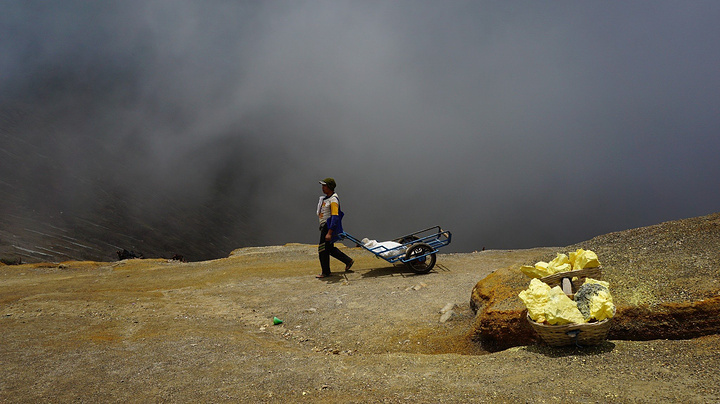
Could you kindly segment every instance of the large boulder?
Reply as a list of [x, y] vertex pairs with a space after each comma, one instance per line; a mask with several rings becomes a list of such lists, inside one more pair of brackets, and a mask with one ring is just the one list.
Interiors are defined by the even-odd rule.
[[[629, 340], [682, 339], [720, 333], [720, 212], [706, 216], [662, 223], [657, 225], [602, 235], [585, 242], [563, 248], [556, 251], [566, 253], [582, 248], [596, 252], [602, 265], [602, 280], [608, 281], [617, 309], [608, 338]], [[496, 350], [534, 343], [540, 339], [526, 321], [526, 309], [517, 294], [528, 287], [530, 278], [521, 273], [519, 267], [508, 267], [496, 271], [478, 283], [472, 290], [470, 305], [476, 313], [472, 335], [485, 349]], [[531, 265], [540, 260], [548, 261], [555, 257], [551, 254], [537, 257], [526, 264]]]

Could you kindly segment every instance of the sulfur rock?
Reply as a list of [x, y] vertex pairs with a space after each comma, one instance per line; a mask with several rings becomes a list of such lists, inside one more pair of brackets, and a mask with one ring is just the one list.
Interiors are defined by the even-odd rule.
[[548, 303], [546, 307], [546, 318], [548, 323], [552, 325], [559, 325], [575, 323], [584, 323], [585, 319], [579, 310], [575, 302], [566, 295], [558, 285], [550, 290], [548, 298]]
[[547, 273], [549, 273], [548, 265], [549, 265], [548, 263], [543, 261], [540, 261], [535, 264], [535, 268], [539, 270], [539, 271], [543, 271]]
[[524, 265], [519, 269], [526, 275], [531, 278], [540, 278], [562, 272], [598, 267], [600, 263], [596, 255], [593, 251], [581, 249], [571, 252], [567, 255], [560, 253], [550, 262], [539, 261], [533, 266]]
[[572, 270], [572, 266], [567, 255], [560, 253], [558, 253], [555, 259], [549, 262], [547, 266], [549, 273], [554, 274], [560, 272], [564, 272]]
[[611, 318], [615, 315], [616, 309], [609, 291], [603, 291], [592, 297], [590, 305], [590, 318], [594, 318], [600, 321], [605, 320], [603, 319]]
[[519, 296], [524, 303], [528, 310], [528, 314], [534, 321], [542, 323], [546, 322], [550, 324], [557, 325], [573, 323], [585, 323], [584, 318], [578, 309], [576, 304], [565, 294], [559, 286], [553, 288], [538, 279], [532, 279], [527, 290], [520, 292]]
[[533, 266], [523, 265], [520, 269], [525, 275], [531, 278], [542, 278], [542, 277], [550, 275], [547, 271], [547, 269], [538, 268], [538, 266]]
[[549, 299], [550, 286], [538, 279], [532, 279], [528, 288], [525, 290], [519, 293], [519, 297], [524, 303], [527, 308], [529, 317], [537, 322], [546, 322], [545, 309]]
[[584, 317], [586, 321], [594, 319], [601, 321], [614, 316], [616, 309], [611, 295], [609, 289], [609, 283], [588, 278], [575, 295], [575, 299], [578, 308]]
[[588, 268], [594, 268], [600, 266], [600, 263], [596, 254], [590, 250], [578, 249], [574, 252], [570, 252], [569, 260], [572, 266], [572, 270], [578, 270]]

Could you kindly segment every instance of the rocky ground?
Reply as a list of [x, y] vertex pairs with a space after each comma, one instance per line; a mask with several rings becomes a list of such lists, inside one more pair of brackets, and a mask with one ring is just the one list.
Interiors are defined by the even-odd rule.
[[[189, 263], [136, 259], [110, 263], [85, 262], [0, 266], [0, 402], [486, 402], [578, 402], [677, 402], [704, 403], [720, 401], [720, 337], [714, 334], [692, 339], [635, 341], [613, 339], [594, 347], [550, 348], [538, 343], [489, 353], [471, 338], [475, 317], [470, 307], [470, 294], [476, 283], [498, 269], [524, 264], [565, 248], [546, 248], [439, 255], [437, 268], [427, 275], [416, 275], [402, 267], [389, 264], [358, 248], [345, 249], [356, 261], [355, 272], [320, 280], [313, 277], [319, 271], [315, 245], [239, 249], [226, 259]], [[340, 271], [342, 264], [334, 262], [334, 271]], [[442, 309], [453, 308], [443, 319]], [[274, 326], [273, 317], [284, 321]]]

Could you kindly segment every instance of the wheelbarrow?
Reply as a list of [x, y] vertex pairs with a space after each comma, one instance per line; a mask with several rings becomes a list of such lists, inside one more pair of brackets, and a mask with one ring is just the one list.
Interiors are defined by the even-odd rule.
[[374, 240], [360, 240], [346, 232], [340, 234], [340, 239], [347, 239], [353, 242], [374, 254], [377, 257], [391, 263], [402, 262], [416, 273], [423, 274], [427, 273], [432, 270], [436, 262], [436, 254], [441, 248], [450, 244], [452, 236], [451, 232], [444, 230], [439, 226], [434, 226], [429, 228], [408, 234], [388, 242], [373, 243]]

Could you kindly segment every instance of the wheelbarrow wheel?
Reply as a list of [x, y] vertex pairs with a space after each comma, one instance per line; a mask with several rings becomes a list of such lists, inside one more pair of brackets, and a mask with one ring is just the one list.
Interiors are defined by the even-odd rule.
[[434, 267], [436, 260], [436, 254], [434, 253], [425, 256], [434, 249], [429, 245], [425, 243], [417, 243], [410, 246], [407, 250], [405, 258], [406, 260], [406, 264], [415, 272], [421, 274], [428, 273]]

